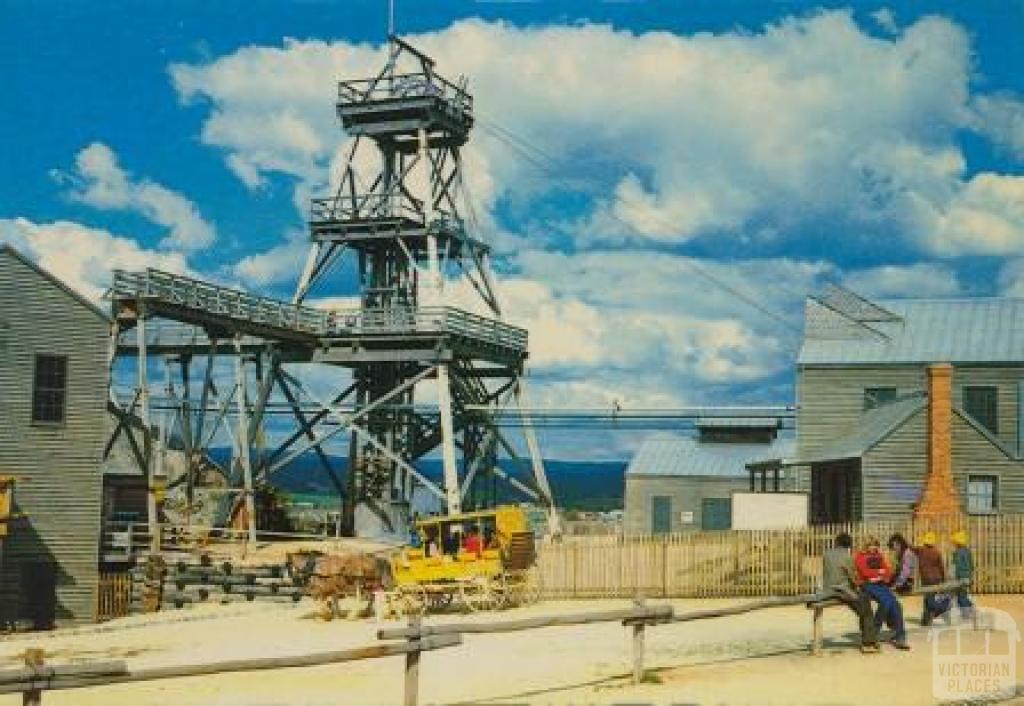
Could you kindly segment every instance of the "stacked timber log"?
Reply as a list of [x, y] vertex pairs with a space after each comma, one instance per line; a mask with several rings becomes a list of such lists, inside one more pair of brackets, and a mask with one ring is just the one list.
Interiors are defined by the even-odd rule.
[[286, 566], [278, 564], [264, 565], [236, 565], [229, 561], [216, 562], [207, 555], [197, 557], [179, 558], [166, 561], [159, 557], [149, 557], [132, 571], [132, 612], [151, 612], [162, 609], [179, 609], [202, 603], [265, 602], [298, 602], [305, 593], [305, 588], [291, 575]]

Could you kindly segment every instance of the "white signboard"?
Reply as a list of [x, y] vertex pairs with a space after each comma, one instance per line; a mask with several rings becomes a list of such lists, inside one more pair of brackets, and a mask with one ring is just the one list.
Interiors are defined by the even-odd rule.
[[732, 503], [732, 529], [741, 530], [782, 529], [806, 527], [808, 523], [809, 498], [807, 493], [735, 492], [731, 495]]
[[692, 524], [694, 521], [694, 511], [684, 511], [680, 513], [680, 517], [681, 523], [686, 524]]

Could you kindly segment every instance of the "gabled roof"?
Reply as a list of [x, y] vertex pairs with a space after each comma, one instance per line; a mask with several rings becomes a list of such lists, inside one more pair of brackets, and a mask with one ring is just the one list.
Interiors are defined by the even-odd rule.
[[907, 396], [865, 412], [858, 423], [848, 434], [828, 442], [817, 450], [797, 459], [791, 461], [786, 465], [803, 465], [822, 462], [860, 458], [900, 427], [915, 414], [925, 407], [927, 400], [923, 393]]
[[641, 476], [705, 477], [745, 478], [749, 476], [745, 465], [781, 456], [785, 457], [791, 454], [795, 445], [791, 438], [776, 439], [770, 444], [745, 443], [741, 444], [701, 442], [693, 438], [664, 433], [649, 436], [640, 447], [627, 468], [626, 475]]
[[0, 255], [8, 254], [65, 292], [73, 299], [87, 308], [105, 321], [109, 322], [110, 318], [105, 312], [88, 299], [74, 290], [57, 277], [40, 266], [21, 253], [11, 245], [4, 243], [0, 243]]
[[804, 341], [798, 358], [798, 365], [919, 364], [934, 362], [967, 363], [1024, 363], [1024, 299], [1011, 298], [910, 299], [879, 300], [874, 304], [895, 316], [890, 320], [863, 321], [820, 300], [811, 298], [806, 304]]

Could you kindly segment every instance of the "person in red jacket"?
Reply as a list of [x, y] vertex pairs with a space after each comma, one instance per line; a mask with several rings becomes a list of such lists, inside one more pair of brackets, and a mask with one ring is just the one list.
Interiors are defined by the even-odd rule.
[[463, 544], [463, 550], [474, 555], [479, 558], [481, 555], [483, 547], [481, 537], [479, 531], [476, 527], [471, 527], [466, 534], [466, 537]]
[[864, 545], [864, 550], [855, 554], [854, 563], [863, 589], [878, 605], [874, 622], [880, 627], [883, 621], [894, 631], [892, 644], [899, 649], [906, 650], [910, 649], [906, 639], [906, 633], [901, 604], [888, 585], [892, 578], [892, 569], [885, 555], [881, 552], [879, 539], [869, 536]]

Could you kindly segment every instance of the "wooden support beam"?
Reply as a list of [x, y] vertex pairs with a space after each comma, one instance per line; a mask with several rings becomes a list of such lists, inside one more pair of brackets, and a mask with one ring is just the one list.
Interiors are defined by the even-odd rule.
[[543, 616], [483, 623], [470, 622], [443, 624], [423, 625], [415, 632], [408, 627], [394, 628], [383, 628], [377, 631], [378, 639], [405, 639], [417, 636], [460, 634], [478, 634], [512, 632], [545, 627], [579, 625], [606, 622], [625, 622], [631, 625], [633, 621], [644, 621], [652, 623], [667, 622], [673, 615], [672, 605], [648, 605], [639, 610], [634, 606], [629, 608]]
[[[421, 652], [416, 648], [406, 653], [404, 680], [404, 706], [418, 706], [418, 693], [420, 662]], [[409, 630], [418, 634], [422, 618], [418, 615], [411, 615], [409, 619]], [[420, 638], [409, 638], [409, 647], [420, 646]]]
[[811, 653], [815, 656], [821, 656], [823, 653], [822, 649], [823, 635], [823, 607], [816, 605], [813, 609], [813, 621], [812, 640]]
[[[639, 684], [643, 678], [644, 671], [643, 667], [644, 659], [644, 637], [645, 623], [641, 621], [637, 621], [632, 624], [633, 636], [633, 684]], [[639, 613], [644, 612], [644, 597], [638, 596], [634, 601], [634, 608]]]

